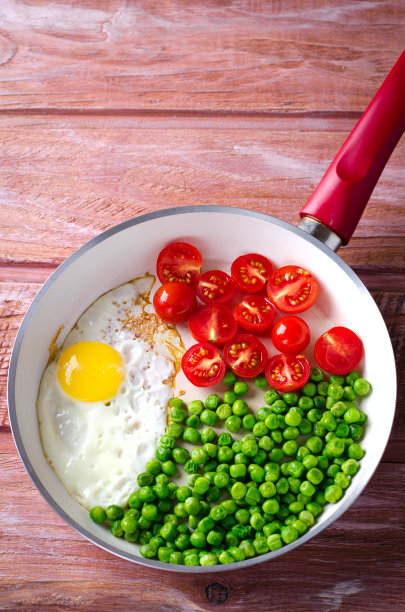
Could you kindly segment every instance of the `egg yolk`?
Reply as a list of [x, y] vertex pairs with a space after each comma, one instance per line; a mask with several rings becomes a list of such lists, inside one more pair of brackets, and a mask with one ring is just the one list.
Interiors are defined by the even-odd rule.
[[116, 395], [124, 377], [124, 370], [121, 355], [113, 348], [105, 343], [92, 341], [83, 341], [70, 346], [62, 352], [58, 362], [58, 379], [63, 390], [71, 397], [78, 400], [87, 402], [108, 400]]

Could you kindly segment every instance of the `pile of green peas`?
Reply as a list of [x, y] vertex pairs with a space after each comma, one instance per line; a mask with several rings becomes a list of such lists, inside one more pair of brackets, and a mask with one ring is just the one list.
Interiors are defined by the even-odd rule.
[[[143, 557], [179, 565], [205, 566], [237, 562], [278, 549], [296, 540], [313, 526], [326, 504], [339, 502], [358, 469], [364, 452], [360, 445], [366, 416], [355, 404], [356, 398], [369, 394], [371, 385], [354, 371], [345, 376], [332, 375], [327, 382], [320, 368], [312, 368], [309, 381], [300, 391], [280, 394], [271, 388], [264, 393], [264, 405], [254, 415], [242, 397], [249, 391], [248, 382], [237, 380], [233, 372], [228, 371], [222, 381], [229, 386], [221, 398], [216, 394], [209, 395], [204, 402], [195, 399], [186, 406], [180, 398], [171, 399], [170, 423], [156, 450], [155, 458], [146, 464], [146, 471], [138, 475], [139, 490], [130, 495], [126, 510], [116, 505], [91, 508], [90, 517], [97, 523], [107, 523], [113, 535], [140, 544], [140, 553]], [[254, 382], [258, 388], [265, 390], [269, 385], [264, 377], [257, 377]], [[172, 481], [184, 472], [187, 476], [187, 484], [179, 486]]]

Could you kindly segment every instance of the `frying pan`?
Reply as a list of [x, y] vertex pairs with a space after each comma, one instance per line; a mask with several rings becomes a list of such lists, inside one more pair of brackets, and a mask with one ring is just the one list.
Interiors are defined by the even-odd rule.
[[[36, 487], [51, 506], [67, 523], [95, 544], [127, 560], [170, 571], [193, 572], [213, 572], [239, 568], [275, 558], [306, 542], [338, 518], [355, 500], [367, 484], [380, 460], [389, 437], [394, 415], [396, 395], [396, 375], [391, 342], [378, 308], [360, 280], [335, 251], [349, 240], [386, 162], [405, 128], [405, 53], [403, 53], [333, 162], [316, 190], [301, 212], [299, 228], [262, 213], [232, 207], [196, 206], [163, 210], [131, 219], [104, 232], [80, 248], [59, 266], [37, 294], [22, 323], [16, 338], [9, 369], [8, 394], [10, 421], [16, 445], [25, 466]], [[354, 330], [363, 340], [365, 356], [360, 366], [363, 376], [373, 383], [373, 391], [361, 404], [368, 416], [366, 432], [362, 444], [366, 452], [359, 471], [341, 501], [326, 508], [314, 527], [294, 542], [276, 551], [234, 564], [208, 567], [176, 566], [142, 558], [136, 545], [117, 538], [90, 520], [87, 511], [71, 498], [44, 457], [39, 432], [35, 403], [41, 378], [49, 357], [48, 349], [58, 329], [60, 344], [83, 311], [103, 293], [148, 271], [153, 273], [157, 253], [168, 243], [179, 240], [192, 243], [203, 253], [206, 270], [216, 266], [228, 271], [232, 261], [241, 253], [258, 252], [268, 257], [277, 266], [298, 263], [320, 280], [320, 291], [316, 304], [304, 314], [314, 338], [335, 325], [344, 325]], [[307, 354], [313, 355], [313, 342]]]

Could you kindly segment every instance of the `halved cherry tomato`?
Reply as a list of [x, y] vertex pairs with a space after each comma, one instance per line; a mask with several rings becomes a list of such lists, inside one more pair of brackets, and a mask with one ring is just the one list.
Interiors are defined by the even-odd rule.
[[241, 327], [250, 332], [255, 333], [261, 333], [270, 327], [275, 315], [275, 307], [269, 299], [263, 296], [252, 295], [247, 297], [235, 307], [234, 313], [237, 321]]
[[239, 256], [232, 264], [231, 269], [232, 277], [235, 283], [239, 288], [248, 293], [256, 293], [262, 289], [273, 272], [273, 267], [270, 261], [266, 257], [254, 253]]
[[310, 329], [306, 322], [300, 317], [292, 315], [293, 316], [286, 316], [278, 320], [274, 325], [272, 329], [271, 338], [275, 348], [284, 353], [289, 353], [298, 354], [309, 344], [310, 338]]
[[231, 309], [223, 304], [212, 304], [203, 306], [197, 309], [191, 316], [189, 320], [189, 329], [194, 338], [199, 342], [211, 342], [215, 344], [222, 345], [231, 339], [235, 334], [237, 330], [237, 323]]
[[346, 374], [355, 368], [361, 359], [363, 352], [363, 345], [361, 339], [351, 330], [345, 327], [333, 327], [319, 337], [314, 346], [315, 358], [321, 368], [333, 374]]
[[202, 343], [191, 346], [183, 355], [181, 364], [183, 372], [189, 381], [196, 386], [201, 387], [205, 387], [217, 384], [223, 378], [225, 371], [225, 364], [220, 355], [219, 351], [212, 344], [206, 343]]
[[310, 372], [310, 367], [306, 358], [303, 355], [279, 354], [271, 358], [265, 371], [265, 376], [270, 385], [276, 390], [284, 392], [293, 391], [298, 389], [305, 385], [308, 380]]
[[270, 278], [267, 287], [268, 296], [279, 309], [284, 312], [297, 313], [304, 311], [310, 307], [314, 302], [318, 293], [318, 283], [308, 271], [298, 266], [290, 265], [281, 268], [274, 272]]
[[170, 244], [161, 251], [157, 260], [157, 274], [159, 279], [162, 283], [178, 281], [183, 282], [193, 288], [196, 287], [199, 281], [202, 264], [202, 257], [199, 251], [193, 246], [186, 243], [179, 242]]
[[197, 306], [197, 303], [193, 289], [189, 286], [182, 282], [169, 282], [160, 286], [153, 298], [153, 304], [156, 314], [165, 322], [174, 324], [186, 321]]
[[204, 273], [200, 278], [200, 280], [196, 290], [197, 297], [206, 304], [217, 303], [225, 303], [229, 301], [233, 295], [235, 290], [235, 285], [233, 279], [226, 273], [220, 270], [212, 270]]
[[253, 378], [262, 372], [266, 365], [268, 358], [268, 352], [265, 346], [258, 338], [251, 334], [238, 334], [229, 342], [224, 346], [224, 358], [225, 362], [238, 376], [246, 378]]

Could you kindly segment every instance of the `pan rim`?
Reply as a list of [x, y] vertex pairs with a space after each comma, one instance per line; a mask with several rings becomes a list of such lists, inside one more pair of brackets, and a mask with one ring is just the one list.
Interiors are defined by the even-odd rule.
[[[127, 553], [95, 536], [69, 516], [52, 496], [42, 483], [31, 463], [20, 434], [15, 397], [15, 386], [18, 361], [25, 334], [35, 313], [49, 290], [62, 273], [86, 252], [115, 234], [139, 224], [163, 217], [182, 214], [207, 212], [225, 214], [237, 214], [256, 218], [283, 228], [299, 236], [319, 249], [339, 266], [347, 275], [380, 317], [384, 325], [391, 353], [385, 357], [392, 362], [394, 377], [394, 397], [396, 397], [397, 387], [395, 364], [392, 346], [382, 316], [368, 290], [352, 269], [334, 251], [300, 228], [280, 219], [261, 212], [233, 206], [207, 205], [194, 205], [169, 208], [140, 215], [117, 224], [94, 237], [80, 247], [61, 263], [40, 288], [26, 312], [15, 339], [10, 360], [7, 388], [8, 407], [11, 430], [19, 456], [28, 474], [38, 491], [55, 512], [69, 525], [88, 540], [103, 549], [121, 558], [137, 564], [173, 572], [188, 573], [213, 573], [236, 570], [272, 560], [295, 549], [299, 545], [304, 544], [317, 535], [336, 520], [354, 503], [370, 480], [378, 466], [389, 439], [389, 434], [385, 444], [367, 481], [354, 489], [353, 494], [344, 498], [339, 509], [321, 523], [316, 524], [305, 534], [295, 541], [277, 550], [253, 558], [227, 565], [205, 566], [189, 566], [173, 565]], [[391, 431], [395, 413], [394, 409], [389, 429]]]

